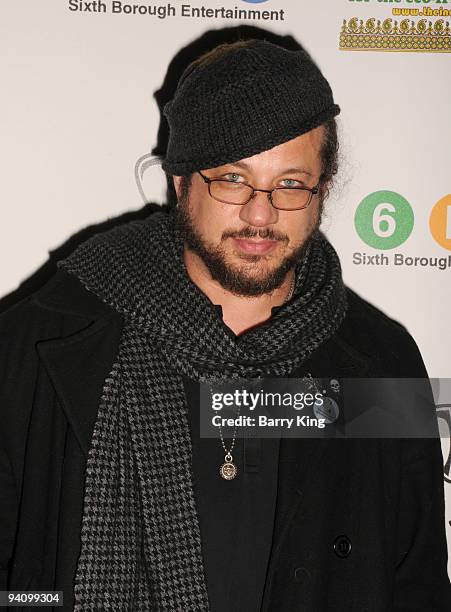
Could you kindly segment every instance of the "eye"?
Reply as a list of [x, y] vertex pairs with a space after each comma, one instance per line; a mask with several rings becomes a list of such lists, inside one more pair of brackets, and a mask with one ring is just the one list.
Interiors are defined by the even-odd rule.
[[231, 182], [240, 182], [239, 178], [240, 179], [244, 178], [243, 177], [237, 173], [228, 173], [224, 175], [222, 177]]
[[283, 186], [286, 187], [302, 187], [303, 185], [301, 182], [293, 179], [282, 179]]

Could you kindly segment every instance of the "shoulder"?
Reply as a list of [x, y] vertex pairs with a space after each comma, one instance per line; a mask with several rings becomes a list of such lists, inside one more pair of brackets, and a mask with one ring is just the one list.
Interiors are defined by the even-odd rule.
[[79, 329], [87, 326], [91, 321], [100, 317], [114, 318], [119, 315], [95, 295], [87, 290], [75, 276], [64, 270], [60, 269], [40, 288], [0, 314], [0, 343], [1, 351], [4, 355], [6, 349], [13, 351], [25, 345], [30, 346], [40, 340], [52, 339], [73, 333]]
[[336, 335], [336, 341], [359, 353], [370, 363], [370, 369], [378, 376], [427, 377], [427, 373], [418, 347], [414, 339], [407, 329], [400, 323], [391, 318], [379, 309], [364, 299], [351, 289], [347, 288], [348, 307], [347, 314]]

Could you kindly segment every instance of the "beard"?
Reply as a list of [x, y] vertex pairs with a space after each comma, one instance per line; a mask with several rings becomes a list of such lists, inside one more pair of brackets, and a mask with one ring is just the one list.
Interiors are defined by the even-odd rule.
[[237, 296], [246, 297], [255, 297], [270, 293], [281, 286], [285, 279], [288, 272], [297, 266], [299, 261], [303, 259], [311, 241], [318, 230], [321, 220], [321, 207], [315, 223], [302, 243], [284, 257], [274, 269], [266, 269], [266, 273], [256, 274], [257, 270], [262, 272], [265, 260], [264, 255], [240, 254], [245, 262], [242, 266], [228, 262], [228, 255], [222, 244], [229, 237], [246, 239], [258, 237], [262, 239], [277, 240], [287, 243], [288, 238], [269, 228], [260, 229], [249, 226], [240, 231], [224, 231], [220, 245], [210, 244], [198, 231], [194, 224], [189, 205], [189, 193], [185, 192], [179, 200], [175, 213], [176, 225], [182, 236], [186, 246], [201, 259], [211, 276], [215, 280], [226, 290]]

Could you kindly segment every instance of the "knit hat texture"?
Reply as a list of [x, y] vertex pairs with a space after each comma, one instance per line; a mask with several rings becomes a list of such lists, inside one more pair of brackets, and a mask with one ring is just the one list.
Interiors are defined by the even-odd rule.
[[162, 165], [166, 173], [174, 175], [187, 175], [199, 170], [212, 168], [246, 158], [288, 141], [317, 127], [338, 114], [341, 110], [334, 102], [330, 85], [316, 65], [304, 50], [291, 51], [269, 42], [256, 40], [250, 46], [237, 48], [212, 63], [187, 67], [180, 79], [173, 99], [165, 105], [163, 112], [169, 122], [170, 132], [167, 153]]

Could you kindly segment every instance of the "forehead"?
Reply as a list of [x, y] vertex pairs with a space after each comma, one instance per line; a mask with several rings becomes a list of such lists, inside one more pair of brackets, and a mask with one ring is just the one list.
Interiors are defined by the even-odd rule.
[[236, 168], [245, 171], [265, 171], [283, 172], [288, 169], [292, 170], [297, 169], [304, 171], [308, 174], [314, 174], [321, 165], [321, 150], [324, 134], [324, 126], [319, 127], [285, 142], [272, 148], [247, 158], [221, 165], [211, 170], [219, 171], [223, 169]]

